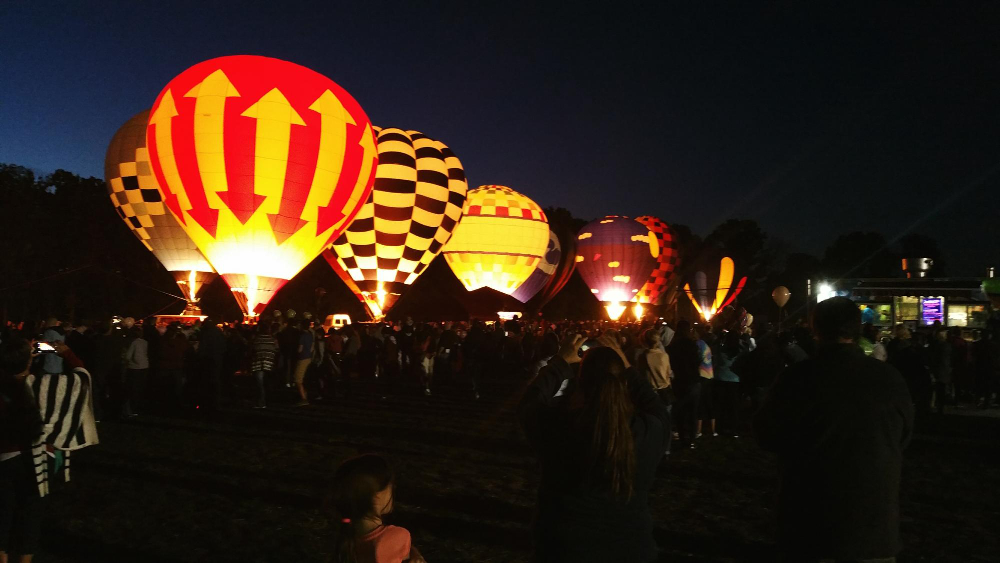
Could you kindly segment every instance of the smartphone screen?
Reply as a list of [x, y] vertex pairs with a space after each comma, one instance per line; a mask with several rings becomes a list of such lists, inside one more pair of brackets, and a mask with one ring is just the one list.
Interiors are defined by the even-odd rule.
[[55, 352], [54, 347], [50, 344], [46, 342], [40, 342], [36, 341], [34, 347], [36, 353], [51, 353]]

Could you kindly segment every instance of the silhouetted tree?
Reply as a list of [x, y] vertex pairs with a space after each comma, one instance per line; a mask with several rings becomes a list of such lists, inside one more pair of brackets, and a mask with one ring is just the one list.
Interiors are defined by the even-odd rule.
[[901, 271], [898, 257], [890, 249], [883, 235], [873, 232], [855, 232], [840, 236], [825, 251], [822, 264], [822, 273], [831, 279], [872, 277], [898, 277]]

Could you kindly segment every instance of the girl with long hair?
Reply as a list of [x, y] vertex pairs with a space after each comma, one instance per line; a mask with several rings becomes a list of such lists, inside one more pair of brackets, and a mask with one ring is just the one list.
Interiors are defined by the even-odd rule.
[[[647, 379], [631, 369], [620, 347], [620, 340], [606, 334], [580, 359], [579, 349], [586, 339], [578, 334], [565, 339], [559, 354], [542, 369], [519, 405], [523, 427], [540, 460], [542, 472], [534, 530], [536, 562], [603, 562], [640, 563], [656, 560], [658, 550], [652, 536], [652, 520], [648, 505], [648, 493], [669, 437], [668, 412]], [[580, 363], [579, 374], [574, 376], [573, 364]]]
[[336, 471], [329, 499], [336, 528], [332, 563], [399, 563], [406, 561], [413, 563], [427, 563], [416, 548], [412, 546], [410, 534], [405, 528], [383, 524], [383, 518], [394, 509], [394, 476], [388, 464], [382, 457], [370, 453], [345, 461]]

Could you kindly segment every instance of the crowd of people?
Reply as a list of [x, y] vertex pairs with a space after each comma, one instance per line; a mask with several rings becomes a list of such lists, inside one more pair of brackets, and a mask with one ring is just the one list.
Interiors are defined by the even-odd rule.
[[[657, 556], [646, 498], [657, 467], [677, 448], [693, 449], [704, 438], [735, 439], [752, 428], [740, 415], [757, 413], [756, 439], [802, 471], [803, 455], [834, 468], [853, 462], [846, 475], [821, 475], [839, 491], [848, 486], [898, 488], [898, 478], [881, 478], [896, 471], [913, 422], [907, 408], [924, 415], [958, 402], [987, 409], [995, 405], [1000, 373], [1000, 332], [978, 331], [970, 343], [959, 330], [934, 326], [915, 333], [899, 325], [888, 338], [853, 317], [858, 308], [838, 301], [825, 329], [821, 320], [780, 332], [769, 327], [723, 327], [679, 321], [672, 326], [658, 318], [633, 323], [521, 321], [416, 323], [410, 318], [394, 323], [363, 323], [333, 328], [293, 311], [276, 312], [253, 325], [218, 323], [210, 318], [188, 325], [117, 319], [99, 324], [59, 322], [4, 327], [0, 342], [33, 340], [52, 344], [53, 353], [38, 353], [29, 368], [32, 373], [63, 374], [66, 361], [90, 371], [95, 418], [131, 418], [152, 412], [216, 413], [224, 400], [260, 409], [276, 402], [301, 406], [347, 398], [359, 389], [376, 395], [456, 393], [473, 401], [481, 398], [483, 376], [519, 378], [528, 384], [517, 413], [543, 469], [535, 537], [537, 561], [650, 561]], [[345, 552], [371, 551], [358, 561], [422, 561], [405, 531], [387, 531], [380, 519], [392, 508], [392, 477], [383, 459], [371, 456], [347, 462], [336, 478], [333, 508], [340, 519], [340, 549]], [[831, 525], [839, 536], [811, 536], [793, 525], [783, 542], [800, 551], [809, 549], [794, 538], [812, 537], [824, 556], [894, 555], [899, 542], [890, 538], [899, 498], [889, 493], [876, 510], [888, 539], [881, 543], [848, 526]], [[834, 425], [822, 440], [815, 436], [815, 413], [852, 405], [874, 425], [894, 411], [890, 448], [884, 435], [843, 437], [857, 430], [849, 424]], [[23, 375], [15, 361], [3, 371], [6, 404], [19, 405], [13, 377]], [[824, 514], [848, 517], [861, 506], [826, 495], [822, 501], [840, 508]], [[788, 486], [815, 500], [817, 483], [790, 482]], [[845, 453], [865, 440], [879, 442], [880, 452]], [[783, 507], [797, 518], [811, 511], [800, 500]], [[17, 450], [24, 442], [5, 433], [4, 449]], [[863, 466], [877, 474], [868, 481], [851, 477]], [[871, 378], [882, 382], [881, 395], [872, 400]], [[17, 499], [5, 493], [3, 511], [11, 510]], [[815, 396], [812, 379], [828, 398]], [[799, 382], [789, 383], [793, 372], [803, 372]], [[6, 561], [6, 547], [0, 542], [0, 561]], [[5, 459], [0, 451], [0, 468], [12, 468]], [[11, 532], [7, 519], [0, 540]], [[829, 371], [841, 365], [844, 377]], [[840, 397], [838, 406], [830, 406], [830, 397]], [[22, 488], [4, 482], [5, 491]], [[835, 462], [830, 452], [844, 454]]]

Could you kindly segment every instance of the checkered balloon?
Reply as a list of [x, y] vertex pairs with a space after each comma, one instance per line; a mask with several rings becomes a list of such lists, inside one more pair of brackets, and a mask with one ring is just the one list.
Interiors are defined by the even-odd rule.
[[653, 271], [649, 278], [637, 294], [638, 302], [642, 304], [657, 304], [665, 293], [674, 273], [679, 266], [680, 259], [675, 236], [673, 230], [663, 221], [655, 217], [646, 215], [637, 217], [637, 221], [653, 233], [659, 243], [660, 251], [657, 260], [657, 266]]
[[405, 288], [414, 282], [447, 243], [460, 220], [468, 188], [462, 164], [448, 146], [417, 131], [394, 128], [376, 129], [378, 160], [373, 189], [370, 196], [346, 231], [335, 240], [331, 247], [340, 268], [355, 282], [362, 299], [376, 318], [389, 309]]
[[463, 212], [463, 218], [443, 253], [449, 266], [469, 292], [485, 287], [510, 295], [527, 280], [545, 254], [550, 240], [548, 222], [543, 210], [531, 199], [505, 186], [487, 185], [469, 191]]
[[193, 301], [201, 285], [215, 278], [214, 271], [197, 247], [164, 204], [154, 175], [151, 170], [146, 143], [146, 127], [149, 113], [148, 109], [132, 117], [114, 135], [107, 150], [105, 162], [105, 179], [111, 201], [117, 213], [137, 238], [163, 265], [174, 277], [188, 299]]

